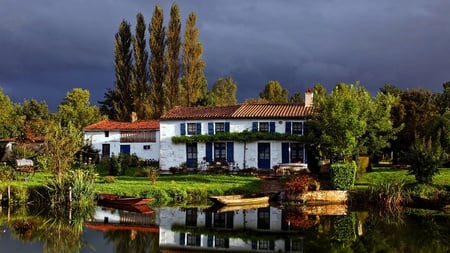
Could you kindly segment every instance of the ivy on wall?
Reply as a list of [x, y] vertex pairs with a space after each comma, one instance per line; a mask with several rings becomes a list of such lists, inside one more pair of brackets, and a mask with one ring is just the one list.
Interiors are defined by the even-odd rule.
[[301, 136], [296, 134], [282, 133], [255, 132], [245, 131], [243, 132], [220, 133], [213, 135], [207, 135], [173, 136], [171, 141], [175, 144], [192, 143], [222, 142], [220, 141], [232, 141], [245, 143], [254, 142], [260, 140], [266, 140], [289, 141], [293, 141], [303, 143], [312, 143], [307, 136]]

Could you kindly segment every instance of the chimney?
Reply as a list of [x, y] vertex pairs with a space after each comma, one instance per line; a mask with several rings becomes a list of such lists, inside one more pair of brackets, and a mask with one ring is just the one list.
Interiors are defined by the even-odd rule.
[[313, 94], [314, 94], [312, 90], [308, 88], [306, 92], [305, 93], [305, 105], [306, 107], [313, 106]]
[[137, 121], [137, 116], [136, 112], [132, 112], [131, 115], [131, 121], [132, 123]]

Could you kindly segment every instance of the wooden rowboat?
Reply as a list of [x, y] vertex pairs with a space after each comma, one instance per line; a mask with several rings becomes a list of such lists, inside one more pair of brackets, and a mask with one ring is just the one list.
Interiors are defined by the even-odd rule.
[[265, 204], [269, 204], [269, 196], [253, 195], [248, 196], [244, 195], [227, 195], [223, 196], [210, 196], [209, 199], [215, 203], [216, 203], [229, 206], [237, 206], [250, 205]]
[[150, 202], [152, 200], [148, 198], [121, 196], [120, 196], [112, 194], [99, 194], [97, 202], [100, 205], [112, 205], [116, 206], [123, 205], [133, 206], [144, 205]]

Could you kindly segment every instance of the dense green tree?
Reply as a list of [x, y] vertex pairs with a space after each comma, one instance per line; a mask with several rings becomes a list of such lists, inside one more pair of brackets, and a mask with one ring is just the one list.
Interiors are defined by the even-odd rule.
[[207, 80], [205, 76], [203, 76], [202, 81], [201, 94], [198, 100], [197, 101], [196, 106], [216, 106], [216, 98], [213, 93], [213, 92], [208, 90], [208, 84]]
[[420, 137], [416, 136], [414, 141], [412, 145], [406, 154], [406, 160], [411, 166], [409, 173], [415, 176], [416, 181], [419, 183], [431, 184], [433, 176], [439, 173], [439, 169], [447, 158], [447, 154], [443, 150], [439, 140], [439, 138], [435, 139], [431, 138]]
[[35, 99], [30, 100], [26, 100], [21, 104], [16, 104], [17, 115], [24, 120], [23, 121], [27, 123], [23, 125], [22, 132], [25, 136], [28, 135], [27, 139], [38, 136], [44, 136], [48, 125], [50, 120], [52, 120], [52, 115], [49, 110], [47, 103], [44, 101], [40, 101], [40, 102]]
[[450, 81], [443, 84], [443, 91], [439, 96], [438, 94], [437, 103], [439, 110], [439, 112], [442, 114], [446, 112], [450, 111]]
[[114, 89], [109, 89], [104, 95], [104, 100], [99, 102], [101, 105], [101, 112], [107, 115], [111, 118], [117, 120], [129, 121], [131, 117], [131, 114], [134, 110], [134, 103], [135, 87], [133, 79], [133, 60], [131, 47], [132, 37], [130, 29], [130, 24], [124, 20], [119, 24], [119, 30], [115, 35], [115, 47], [114, 52], [115, 60], [115, 72], [116, 80]]
[[3, 93], [3, 89], [4, 88], [0, 87], [0, 139], [12, 137], [17, 137], [20, 133], [19, 125], [20, 127], [20, 122], [17, 122], [18, 118], [16, 116], [15, 109], [13, 104], [9, 97]]
[[316, 126], [320, 127], [318, 137], [322, 153], [325, 157], [329, 157], [334, 154], [341, 154], [345, 159], [359, 153], [361, 139], [367, 130], [368, 109], [372, 104], [371, 98], [367, 90], [357, 84], [356, 85], [338, 84], [328, 96], [318, 102], [319, 104], [314, 121], [317, 122]]
[[282, 88], [281, 84], [277, 81], [271, 80], [265, 86], [263, 91], [259, 94], [260, 98], [264, 99], [270, 103], [287, 103], [288, 99], [288, 90], [283, 88]]
[[78, 88], [74, 88], [72, 91], [68, 92], [66, 96], [58, 107], [57, 115], [64, 127], [71, 123], [75, 127], [80, 130], [84, 127], [96, 122], [102, 119], [100, 111], [98, 107], [94, 105], [90, 106], [90, 95], [89, 91], [84, 89]]
[[430, 120], [434, 118], [438, 113], [438, 108], [436, 105], [436, 97], [431, 92], [420, 89], [414, 89], [412, 90], [401, 91], [399, 103], [392, 108], [391, 113], [391, 118], [394, 124], [394, 127], [404, 126], [402, 130], [398, 133], [397, 139], [392, 140], [391, 147], [394, 152], [394, 162], [396, 163], [401, 162], [401, 157], [398, 156], [402, 153], [406, 151], [412, 146], [417, 134], [421, 139], [428, 131]]
[[391, 140], [394, 140], [403, 127], [403, 125], [396, 128], [394, 128], [391, 118], [391, 108], [398, 103], [399, 98], [391, 94], [378, 93], [376, 97], [372, 101], [365, 110], [368, 110], [367, 119], [366, 131], [360, 140], [359, 152], [362, 153], [368, 154], [370, 159], [369, 166], [374, 157], [381, 155], [382, 150], [390, 147]]
[[319, 83], [316, 83], [313, 87], [313, 92], [314, 100], [313, 102], [317, 100], [318, 101], [322, 100], [326, 95], [326, 90], [324, 86]]
[[135, 88], [134, 104], [133, 106], [138, 118], [143, 119], [147, 119], [151, 118], [152, 114], [152, 109], [150, 101], [150, 93], [149, 82], [150, 78], [149, 73], [147, 66], [148, 62], [148, 53], [146, 49], [146, 37], [145, 39], [146, 27], [145, 22], [142, 13], [138, 13], [136, 17], [137, 23], [136, 22], [135, 34], [132, 41], [133, 45], [134, 60], [133, 77]]
[[381, 88], [380, 87], [380, 92], [386, 94], [390, 94], [394, 96], [400, 96], [400, 95], [402, 92], [398, 87], [392, 84], [386, 84], [386, 85]]
[[166, 94], [166, 104], [167, 110], [171, 109], [176, 105], [180, 105], [179, 96], [179, 88], [180, 66], [180, 61], [179, 56], [181, 45], [181, 28], [180, 13], [179, 6], [174, 2], [171, 7], [169, 23], [166, 32], [166, 52], [165, 56], [166, 72], [165, 80]]
[[205, 62], [202, 60], [203, 48], [201, 43], [199, 40], [199, 31], [196, 25], [196, 17], [195, 13], [190, 13], [186, 21], [186, 24], [184, 36], [184, 41], [182, 44], [183, 53], [182, 60], [182, 66], [183, 76], [181, 81], [184, 89], [186, 101], [186, 106], [195, 106], [200, 97], [202, 92], [204, 73]]
[[164, 86], [165, 70], [164, 58], [165, 46], [165, 28], [163, 25], [164, 18], [162, 8], [158, 5], [156, 5], [149, 28], [150, 35], [149, 42], [151, 55], [149, 64], [151, 83], [151, 98], [153, 110], [153, 116], [151, 117], [158, 119], [162, 115], [164, 111], [165, 101]]
[[215, 98], [216, 104], [218, 106], [234, 105], [237, 103], [236, 94], [237, 89], [237, 85], [231, 77], [228, 77], [224, 79], [223, 78], [219, 78], [214, 84], [211, 91]]

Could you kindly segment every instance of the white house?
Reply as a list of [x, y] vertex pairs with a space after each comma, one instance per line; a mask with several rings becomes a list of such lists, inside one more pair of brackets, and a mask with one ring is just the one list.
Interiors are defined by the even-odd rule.
[[193, 168], [199, 165], [205, 158], [207, 162], [224, 161], [238, 165], [240, 169], [247, 168], [270, 169], [279, 164], [299, 161], [307, 162], [306, 148], [304, 144], [300, 142], [276, 139], [267, 139], [253, 140], [249, 142], [234, 139], [203, 142], [192, 140], [179, 144], [173, 142], [172, 138], [176, 136], [215, 135], [222, 133], [262, 132], [276, 134], [274, 133], [303, 135], [305, 121], [309, 119], [313, 113], [312, 98], [313, 92], [307, 91], [305, 100], [305, 104], [245, 104], [217, 107], [176, 107], [164, 114], [160, 120], [160, 170], [167, 170], [171, 167], [176, 167], [184, 163]]
[[99, 150], [100, 158], [110, 158], [113, 154], [117, 156], [121, 153], [128, 154], [133, 154], [144, 160], [159, 160], [159, 120], [134, 120], [131, 122], [126, 122], [107, 120], [103, 120], [88, 126], [83, 129], [85, 141], [93, 146], [94, 149]]

